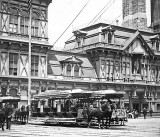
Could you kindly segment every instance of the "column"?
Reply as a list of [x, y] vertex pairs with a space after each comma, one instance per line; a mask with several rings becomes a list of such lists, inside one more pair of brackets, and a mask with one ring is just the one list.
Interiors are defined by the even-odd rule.
[[[21, 22], [20, 21], [20, 13], [18, 13], [18, 34], [21, 34], [20, 29]], [[20, 8], [20, 7], [19, 6], [19, 8]]]
[[100, 25], [99, 30], [99, 42], [102, 42], [101, 32], [102, 28]]
[[[17, 95], [20, 96], [21, 94], [21, 80], [19, 80], [18, 85], [18, 91]], [[18, 108], [20, 108], [20, 100], [18, 103]]]
[[106, 32], [106, 33], [105, 36], [106, 34], [105, 40], [107, 44], [108, 42], [108, 33], [110, 32]]
[[75, 65], [74, 63], [71, 68], [72, 68], [71, 73], [72, 71], [71, 76], [73, 76], [74, 78], [74, 73]]
[[[41, 92], [42, 82], [41, 80], [39, 83], [39, 93], [38, 94], [42, 93]], [[38, 108], [42, 109], [41, 108], [41, 101], [38, 101]]]
[[79, 69], [79, 77], [81, 77], [82, 73], [81, 75], [82, 71], [82, 67], [81, 69], [80, 65], [78, 65]]
[[38, 102], [40, 102], [40, 112], [43, 112], [43, 101], [42, 100]]
[[112, 32], [112, 39], [111, 43], [114, 44], [114, 38], [115, 40], [114, 36], [114, 32]]
[[129, 107], [130, 111], [133, 111], [133, 107], [132, 96], [132, 92], [130, 90], [129, 95]]
[[48, 106], [48, 99], [45, 100], [45, 105]]
[[57, 112], [61, 112], [61, 101], [60, 99], [57, 103]]

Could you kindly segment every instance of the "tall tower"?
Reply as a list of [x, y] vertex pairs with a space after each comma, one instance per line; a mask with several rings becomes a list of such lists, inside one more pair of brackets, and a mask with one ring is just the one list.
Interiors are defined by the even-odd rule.
[[158, 0], [151, 0], [151, 22], [153, 29], [155, 33], [160, 33], [160, 1]]
[[147, 27], [147, 23], [146, 8], [146, 0], [123, 0], [123, 21], [122, 26], [135, 29], [147, 30], [148, 29]]

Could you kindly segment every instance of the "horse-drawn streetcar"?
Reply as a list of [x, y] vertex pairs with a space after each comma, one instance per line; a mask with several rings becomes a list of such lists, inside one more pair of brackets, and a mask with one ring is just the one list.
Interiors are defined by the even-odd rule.
[[[67, 124], [72, 124], [80, 126], [96, 125], [103, 126], [108, 124], [108, 126], [115, 124], [122, 125], [124, 125], [124, 122], [127, 120], [126, 113], [125, 109], [123, 109], [123, 102], [121, 99], [123, 98], [124, 94], [123, 92], [118, 92], [111, 90], [91, 91], [86, 91], [79, 89], [76, 90], [68, 91], [48, 91], [45, 93], [39, 95], [35, 95], [34, 98], [40, 100], [45, 99], [49, 99], [55, 102], [55, 101], [59, 103], [64, 101], [63, 105], [63, 109], [61, 111], [57, 109], [57, 112], [48, 112], [48, 118], [45, 118], [44, 123], [47, 124], [58, 124], [62, 125]], [[58, 109], [58, 104], [57, 107]]]

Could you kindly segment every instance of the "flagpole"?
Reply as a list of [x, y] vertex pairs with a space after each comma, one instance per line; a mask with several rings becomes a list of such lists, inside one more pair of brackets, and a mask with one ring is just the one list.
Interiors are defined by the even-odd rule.
[[28, 99], [29, 113], [29, 121], [31, 118], [31, 26], [32, 12], [32, 7], [29, 7], [29, 26], [28, 30], [29, 36], [29, 50], [28, 57], [29, 61], [28, 68]]

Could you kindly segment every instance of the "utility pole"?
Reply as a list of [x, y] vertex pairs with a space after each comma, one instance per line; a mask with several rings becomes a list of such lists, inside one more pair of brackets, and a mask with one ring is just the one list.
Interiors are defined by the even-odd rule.
[[31, 24], [32, 20], [31, 22], [32, 16], [32, 2], [31, 4], [32, 0], [28, 0], [28, 4], [29, 18], [29, 26], [28, 30], [29, 38], [29, 49], [28, 58], [29, 62], [28, 69], [28, 99], [29, 113], [29, 121], [31, 117], [31, 34], [32, 36], [31, 32], [32, 34], [31, 28], [32, 22]]

